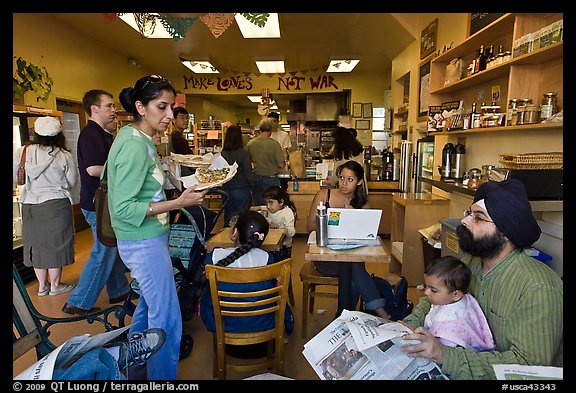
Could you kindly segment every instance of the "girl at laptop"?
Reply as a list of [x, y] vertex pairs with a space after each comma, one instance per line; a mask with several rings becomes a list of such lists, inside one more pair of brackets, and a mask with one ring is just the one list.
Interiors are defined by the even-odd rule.
[[[316, 230], [316, 218], [317, 212], [316, 208], [321, 200], [327, 208], [353, 208], [357, 209], [370, 208], [364, 182], [364, 167], [354, 160], [350, 160], [337, 167], [336, 172], [338, 179], [338, 188], [332, 189], [320, 189], [316, 194], [310, 208], [307, 223], [307, 231]], [[340, 262], [315, 262], [314, 267], [321, 273], [328, 276], [340, 276], [341, 269], [350, 269], [351, 285], [351, 299], [341, 299], [340, 292], [340, 286], [349, 284], [339, 281], [339, 309], [354, 309], [361, 295], [365, 302], [366, 311], [389, 320], [390, 316], [384, 308], [385, 302], [381, 296], [371, 276], [367, 271], [364, 262], [354, 262], [350, 263]]]
[[270, 224], [270, 228], [277, 228], [284, 229], [285, 236], [283, 244], [279, 251], [271, 251], [278, 262], [291, 257], [292, 243], [293, 237], [296, 233], [295, 226], [296, 206], [290, 199], [289, 194], [282, 188], [278, 186], [271, 186], [264, 190], [263, 197], [266, 205], [260, 206], [252, 206], [249, 210], [256, 211], [262, 211], [266, 212], [267, 219]]

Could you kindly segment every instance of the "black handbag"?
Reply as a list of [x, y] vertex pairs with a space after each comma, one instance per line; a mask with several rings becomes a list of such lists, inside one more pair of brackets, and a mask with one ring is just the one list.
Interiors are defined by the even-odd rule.
[[105, 164], [103, 169], [104, 171], [103, 176], [100, 182], [100, 184], [95, 193], [94, 201], [96, 216], [96, 231], [98, 240], [107, 247], [117, 247], [117, 241], [116, 236], [111, 224], [110, 214], [108, 205], [107, 169]]

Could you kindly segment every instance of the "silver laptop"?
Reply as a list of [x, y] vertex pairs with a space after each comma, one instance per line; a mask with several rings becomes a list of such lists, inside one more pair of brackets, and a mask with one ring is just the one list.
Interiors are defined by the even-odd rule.
[[364, 243], [365, 242], [372, 243], [377, 239], [382, 210], [378, 209], [356, 209], [334, 208], [327, 208], [328, 222], [328, 244], [334, 244], [352, 242]]

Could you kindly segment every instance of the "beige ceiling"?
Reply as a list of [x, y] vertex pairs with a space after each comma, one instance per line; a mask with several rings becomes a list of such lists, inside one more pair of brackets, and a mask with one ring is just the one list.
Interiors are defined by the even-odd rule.
[[[129, 58], [133, 58], [149, 70], [172, 78], [191, 72], [180, 63], [179, 57], [194, 60], [208, 60], [219, 69], [240, 72], [259, 73], [254, 60], [273, 56], [285, 59], [286, 72], [308, 70], [325, 69], [332, 57], [339, 56], [346, 58], [357, 58], [361, 60], [354, 71], [360, 73], [367, 72], [389, 74], [391, 69], [391, 60], [415, 40], [414, 36], [403, 27], [394, 14], [384, 13], [279, 13], [281, 39], [244, 39], [235, 23], [231, 24], [217, 39], [200, 19], [195, 22], [182, 39], [175, 41], [171, 39], [145, 39], [120, 19], [107, 23], [101, 13], [53, 13], [56, 18]], [[182, 17], [200, 16], [204, 14], [171, 13], [166, 15]], [[241, 102], [248, 106], [252, 105], [242, 95]], [[227, 100], [236, 100], [235, 96]]]

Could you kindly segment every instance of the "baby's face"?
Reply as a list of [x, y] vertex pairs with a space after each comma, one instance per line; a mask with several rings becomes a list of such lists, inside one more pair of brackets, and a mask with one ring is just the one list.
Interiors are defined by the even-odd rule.
[[425, 294], [428, 299], [432, 305], [444, 305], [452, 303], [457, 300], [455, 297], [455, 293], [460, 291], [451, 291], [444, 283], [439, 277], [435, 276], [428, 275], [424, 275], [425, 289]]

